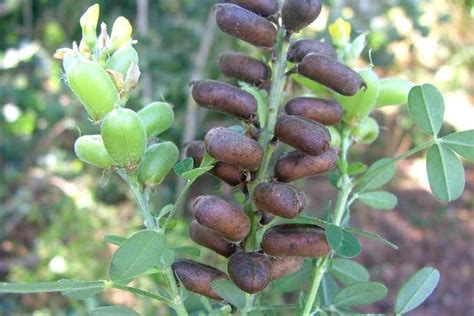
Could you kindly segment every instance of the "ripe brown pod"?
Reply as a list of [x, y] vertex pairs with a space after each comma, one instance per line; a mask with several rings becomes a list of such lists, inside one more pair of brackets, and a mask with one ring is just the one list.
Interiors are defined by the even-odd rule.
[[218, 65], [220, 70], [225, 76], [249, 83], [258, 86], [270, 78], [271, 74], [271, 69], [267, 64], [261, 61], [236, 52], [225, 52], [219, 55]]
[[287, 275], [292, 274], [300, 270], [303, 265], [304, 261], [303, 257], [274, 257], [270, 259], [272, 264], [272, 280], [275, 280]]
[[227, 3], [229, 4], [218, 4], [215, 6], [216, 10], [216, 21], [218, 26], [223, 32], [247, 42], [256, 46], [272, 48], [276, 40], [276, 29], [275, 25], [266, 19], [253, 12], [233, 4]]
[[217, 127], [207, 131], [205, 138], [205, 146], [208, 153], [214, 158], [220, 161], [251, 171], [257, 170], [263, 157], [263, 150], [258, 142], [239, 133], [223, 127]]
[[319, 54], [313, 54], [313, 53], [305, 56], [297, 68], [298, 73], [331, 89], [342, 95], [349, 96], [355, 95], [365, 84], [361, 76], [355, 71], [349, 67], [335, 59]]
[[198, 244], [204, 247], [208, 248], [225, 257], [230, 257], [234, 253], [235, 249], [235, 245], [227, 241], [218, 233], [206, 227], [201, 225], [195, 220], [190, 223], [189, 229], [189, 234], [192, 240]]
[[242, 290], [251, 294], [259, 292], [266, 288], [271, 279], [272, 265], [270, 259], [261, 253], [253, 252], [252, 253], [246, 252], [238, 252], [229, 257], [228, 268], [228, 272], [231, 280]]
[[211, 284], [213, 281], [223, 279], [228, 279], [228, 276], [223, 272], [213, 267], [190, 260], [178, 260], [172, 264], [172, 268], [175, 275], [181, 282], [186, 289], [192, 292], [196, 293], [218, 300], [222, 300], [222, 298], [212, 289]]
[[298, 224], [284, 224], [275, 226], [266, 231], [262, 240], [262, 248], [265, 253], [272, 256], [279, 257], [291, 256], [298, 257], [321, 257], [329, 253], [331, 249], [327, 242], [324, 230], [319, 227], [314, 225]]
[[265, 183], [266, 182], [258, 184], [254, 191], [253, 199], [257, 208], [261, 211], [289, 219], [296, 217], [304, 208], [306, 205], [306, 197], [304, 193], [293, 186], [289, 184], [277, 182]]
[[290, 115], [298, 115], [320, 123], [326, 125], [335, 125], [340, 123], [344, 114], [344, 110], [342, 106], [335, 101], [330, 100], [307, 97], [298, 97], [292, 99], [288, 101], [285, 107], [285, 112]]
[[238, 117], [246, 120], [250, 120], [256, 116], [257, 108], [257, 101], [251, 94], [241, 89], [219, 81], [211, 80], [202, 80], [194, 83], [192, 89], [192, 97], [199, 105], [213, 110]]
[[275, 135], [277, 139], [289, 145], [310, 155], [317, 156], [329, 149], [331, 137], [329, 132], [325, 126], [318, 122], [312, 121], [300, 116], [293, 115], [281, 114], [278, 118], [275, 127]]
[[224, 0], [225, 3], [231, 3], [239, 6], [258, 14], [262, 15], [263, 17], [267, 17], [276, 14], [278, 11], [278, 0]]
[[302, 39], [296, 41], [291, 44], [288, 50], [287, 56], [287, 60], [291, 62], [301, 62], [305, 56], [311, 53], [315, 53], [323, 55], [332, 58], [337, 59], [337, 53], [335, 49], [330, 45], [326, 43], [322, 42], [318, 40], [306, 39]]
[[318, 17], [321, 12], [322, 6], [321, 0], [285, 0], [281, 11], [283, 24], [288, 31], [296, 32], [304, 28], [310, 24]]
[[278, 159], [275, 165], [274, 175], [280, 182], [290, 182], [309, 176], [317, 175], [332, 170], [335, 166], [338, 159], [337, 149], [331, 148], [327, 151], [319, 156], [313, 156], [307, 155], [299, 151], [293, 151]]
[[229, 241], [238, 242], [244, 239], [248, 235], [250, 228], [250, 221], [248, 217], [245, 213], [219, 197], [208, 195], [203, 195], [195, 199], [193, 206], [194, 215], [198, 223], [217, 232]]
[[260, 212], [261, 216], [260, 223], [262, 225], [266, 225], [270, 223], [273, 219], [275, 216], [272, 214], [264, 212]]

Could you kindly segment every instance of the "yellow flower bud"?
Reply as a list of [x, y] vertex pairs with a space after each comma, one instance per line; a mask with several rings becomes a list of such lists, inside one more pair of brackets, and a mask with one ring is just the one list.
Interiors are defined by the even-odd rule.
[[339, 17], [336, 21], [329, 26], [329, 32], [331, 36], [333, 43], [338, 47], [343, 47], [348, 43], [350, 39], [351, 29], [351, 24]]
[[115, 21], [112, 28], [111, 37], [111, 45], [110, 49], [115, 50], [119, 48], [130, 41], [131, 41], [132, 37], [132, 26], [128, 20], [124, 17], [120, 15]]
[[95, 47], [96, 37], [96, 30], [98, 22], [100, 10], [99, 4], [94, 4], [86, 10], [86, 12], [82, 15], [80, 19], [80, 23], [82, 30], [82, 34], [83, 40], [88, 47], [92, 49]]

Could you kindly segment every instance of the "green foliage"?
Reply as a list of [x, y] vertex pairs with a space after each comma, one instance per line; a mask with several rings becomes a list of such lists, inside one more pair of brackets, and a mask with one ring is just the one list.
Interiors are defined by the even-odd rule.
[[96, 308], [94, 309], [89, 311], [89, 315], [92, 316], [137, 316], [141, 315], [132, 309], [132, 308], [120, 306], [105, 306], [103, 307]]
[[343, 257], [349, 258], [356, 257], [361, 252], [361, 247], [359, 241], [349, 232], [333, 224], [329, 224], [326, 228], [326, 237], [328, 242], [330, 246], [335, 252], [337, 254]]
[[398, 198], [393, 194], [388, 192], [382, 191], [374, 191], [370, 192], [366, 192], [358, 194], [358, 198], [360, 202], [373, 208], [384, 209], [392, 209], [396, 206], [398, 202]]
[[341, 282], [345, 285], [349, 285], [354, 283], [365, 282], [369, 281], [370, 275], [366, 268], [360, 264], [352, 260], [337, 258], [332, 261], [331, 266], [329, 271], [337, 280]]
[[232, 281], [228, 280], [216, 280], [211, 283], [212, 289], [222, 297], [228, 302], [229, 302], [233, 305], [242, 310], [246, 307], [247, 301], [246, 296], [247, 294], [238, 288]]
[[333, 303], [336, 307], [340, 307], [361, 306], [371, 304], [375, 302], [379, 301], [385, 298], [388, 292], [387, 288], [383, 284], [376, 282], [364, 282], [360, 283], [355, 283], [348, 286], [342, 289], [336, 294], [334, 298]]
[[416, 86], [410, 91], [408, 99], [408, 106], [411, 116], [418, 127], [425, 133], [432, 136], [436, 136], [439, 132], [443, 124], [444, 110], [444, 100], [437, 88], [429, 84], [425, 84], [421, 86]]

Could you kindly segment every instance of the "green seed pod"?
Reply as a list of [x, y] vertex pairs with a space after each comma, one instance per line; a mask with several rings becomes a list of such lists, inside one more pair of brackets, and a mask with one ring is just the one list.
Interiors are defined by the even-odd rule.
[[321, 0], [285, 0], [281, 11], [282, 19], [283, 24], [288, 31], [297, 32], [311, 24], [320, 14], [322, 8], [322, 4]]
[[252, 139], [226, 128], [220, 127], [216, 127], [208, 131], [205, 137], [205, 141], [206, 151], [214, 158], [220, 161], [251, 171], [257, 170], [263, 157], [263, 151], [259, 143]]
[[338, 159], [337, 150], [331, 147], [328, 151], [318, 156], [310, 156], [298, 151], [293, 151], [278, 159], [275, 165], [274, 175], [280, 182], [291, 182], [308, 176], [312, 176], [321, 174], [331, 170], [334, 168]]
[[303, 59], [297, 68], [300, 74], [329, 88], [340, 94], [347, 96], [354, 96], [365, 84], [360, 75], [349, 67], [341, 63], [337, 60], [320, 54], [309, 54], [303, 58]]
[[270, 259], [272, 264], [272, 280], [275, 280], [287, 275], [292, 274], [298, 271], [302, 268], [304, 261], [303, 257], [282, 257], [280, 258], [274, 257]]
[[342, 119], [344, 112], [344, 110], [340, 104], [334, 101], [330, 100], [313, 98], [309, 97], [298, 97], [292, 99], [288, 101], [285, 107], [285, 112], [290, 115], [298, 115], [325, 125], [335, 125], [339, 124]]
[[253, 252], [252, 253], [246, 252], [238, 252], [229, 257], [228, 268], [228, 273], [232, 281], [242, 290], [251, 294], [259, 292], [266, 288], [271, 280], [272, 265], [270, 259], [261, 253]]
[[399, 78], [386, 78], [380, 80], [380, 92], [376, 104], [377, 107], [381, 107], [386, 106], [403, 104], [407, 103], [410, 90], [415, 86], [413, 83]]
[[234, 253], [236, 249], [234, 244], [230, 243], [224, 239], [221, 235], [214, 231], [208, 228], [201, 225], [195, 220], [190, 223], [189, 229], [189, 234], [192, 240], [198, 244], [204, 247], [208, 248], [225, 257], [230, 257]]
[[224, 0], [225, 3], [230, 3], [234, 4], [251, 11], [260, 15], [266, 17], [276, 14], [278, 11], [278, 0]]
[[289, 224], [285, 224], [275, 226], [266, 231], [262, 240], [262, 248], [265, 253], [272, 256], [281, 257], [291, 256], [292, 257], [322, 257], [329, 253], [331, 249], [327, 243], [324, 230], [315, 225]]
[[168, 174], [179, 159], [179, 151], [175, 144], [169, 141], [166, 141], [151, 145], [148, 149], [142, 162], [140, 165], [139, 174], [139, 179], [141, 183], [151, 186], [160, 184]]
[[130, 44], [119, 49], [111, 56], [106, 65], [106, 69], [114, 70], [122, 74], [124, 80], [131, 64], [138, 65], [139, 58], [137, 52]]
[[328, 150], [331, 141], [329, 132], [325, 126], [318, 122], [312, 121], [300, 116], [293, 115], [281, 114], [278, 118], [275, 127], [275, 135], [277, 139], [285, 143], [310, 155], [316, 156]]
[[288, 50], [287, 59], [288, 61], [298, 63], [302, 61], [305, 56], [311, 53], [315, 53], [320, 54], [337, 60], [338, 56], [336, 50], [330, 45], [326, 43], [322, 42], [318, 40], [305, 39], [301, 39], [296, 41], [291, 44]]
[[113, 166], [113, 162], [107, 153], [102, 140], [101, 135], [86, 135], [80, 137], [75, 141], [74, 148], [76, 154], [79, 159], [84, 162], [101, 168], [107, 169]]
[[116, 87], [110, 76], [105, 71], [98, 63], [85, 60], [77, 60], [77, 61], [68, 66], [66, 74], [68, 83], [71, 89], [85, 108], [91, 120], [95, 122], [99, 121], [108, 113], [113, 110], [115, 105], [119, 100], [119, 95]]
[[247, 120], [251, 120], [256, 116], [257, 108], [257, 101], [251, 94], [241, 89], [225, 83], [213, 80], [204, 80], [194, 83], [192, 90], [192, 95], [197, 104], [204, 107], [223, 113], [235, 116]]
[[276, 40], [276, 29], [275, 25], [266, 19], [248, 10], [233, 4], [218, 4], [215, 6], [216, 10], [216, 22], [221, 31], [256, 46], [272, 48]]
[[220, 70], [225, 76], [249, 83], [258, 86], [269, 79], [271, 75], [271, 69], [267, 64], [261, 61], [239, 53], [233, 52], [225, 52], [220, 54], [218, 64]]
[[147, 146], [147, 139], [145, 129], [137, 113], [129, 109], [120, 108], [116, 108], [105, 116], [102, 122], [101, 129], [102, 138], [106, 149], [111, 159], [121, 167], [129, 169], [133, 169], [137, 167], [144, 156]]
[[195, 201], [193, 205], [193, 209], [195, 217], [198, 223], [219, 233], [226, 239], [231, 241], [238, 242], [244, 239], [248, 235], [250, 228], [250, 221], [245, 213], [225, 201], [219, 197], [215, 196], [206, 195], [204, 196], [199, 196]]
[[340, 148], [341, 143], [342, 141], [341, 136], [339, 132], [335, 127], [331, 126], [330, 126], [328, 127], [327, 127], [329, 132], [331, 136], [331, 147], [336, 148]]
[[187, 290], [217, 300], [223, 300], [211, 287], [211, 283], [216, 280], [228, 279], [228, 276], [223, 272], [213, 267], [190, 260], [178, 260], [172, 264], [172, 269], [175, 275]]
[[380, 130], [377, 121], [371, 117], [367, 117], [360, 122], [359, 122], [352, 132], [353, 136], [360, 142], [364, 144], [370, 144], [374, 142], [378, 138]]
[[261, 211], [289, 219], [296, 217], [304, 208], [306, 205], [306, 197], [304, 193], [293, 186], [288, 184], [276, 182], [272, 182], [270, 183], [261, 183], [254, 189], [253, 199], [257, 208]]
[[174, 121], [174, 112], [172, 107], [169, 103], [161, 102], [154, 102], [149, 104], [137, 112], [146, 130], [147, 136], [149, 138], [160, 134], [169, 129], [172, 125]]

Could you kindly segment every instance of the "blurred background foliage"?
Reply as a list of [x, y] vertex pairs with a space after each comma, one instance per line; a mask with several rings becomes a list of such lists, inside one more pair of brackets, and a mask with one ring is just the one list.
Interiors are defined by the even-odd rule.
[[[118, 178], [83, 164], [73, 155], [73, 142], [79, 135], [97, 132], [68, 90], [59, 63], [51, 58], [55, 50], [80, 39], [79, 17], [93, 1], [35, 0], [0, 0], [0, 169], [0, 281], [48, 281], [62, 278], [91, 279], [103, 278], [113, 248], [102, 241], [105, 234], [127, 235], [140, 226], [140, 219], [124, 185]], [[418, 83], [431, 82], [444, 91], [447, 107], [447, 130], [474, 129], [474, 0], [326, 0], [322, 15], [301, 37], [329, 39], [326, 26], [340, 16], [353, 24], [353, 37], [367, 31], [369, 45], [359, 66], [369, 63], [369, 55], [380, 76], [399, 76]], [[223, 116], [198, 109], [189, 98], [189, 82], [203, 78], [223, 79], [214, 61], [221, 51], [235, 49], [257, 57], [268, 58], [250, 46], [233, 40], [216, 29], [211, 10], [213, 0], [144, 0], [128, 1], [101, 1], [101, 19], [109, 25], [121, 14], [133, 22], [142, 73], [140, 91], [131, 98], [129, 106], [138, 109], [153, 100], [165, 100], [175, 105], [176, 119], [174, 127], [162, 137], [183, 144], [192, 139], [201, 139], [210, 126], [233, 123]], [[399, 171], [407, 176], [392, 185], [401, 199], [408, 198], [394, 212], [398, 215], [375, 214], [361, 209], [355, 220], [362, 225], [367, 225], [415, 251], [424, 252], [422, 243], [433, 245], [434, 253], [452, 245], [429, 233], [434, 228], [448, 230], [457, 250], [453, 256], [465, 256], [468, 264], [458, 266], [461, 272], [451, 279], [448, 271], [438, 292], [418, 313], [429, 316], [434, 311], [463, 315], [474, 314], [472, 281], [474, 276], [472, 246], [474, 232], [473, 205], [474, 175], [472, 165], [467, 168], [468, 187], [462, 201], [449, 205], [441, 205], [429, 196], [424, 166], [415, 159], [401, 166]], [[112, 291], [101, 297], [78, 303], [58, 295], [0, 296], [0, 315], [13, 315], [37, 311], [38, 315], [80, 314], [94, 306], [117, 303], [129, 305], [148, 315], [153, 307], [124, 294]], [[392, 156], [408, 149], [422, 140], [424, 135], [416, 134], [405, 106], [385, 108], [374, 113], [383, 130], [380, 140], [367, 151], [363, 145], [354, 154], [369, 163], [381, 155]], [[405, 257], [408, 267], [394, 261], [395, 253], [371, 251], [372, 243], [364, 243], [366, 254], [361, 258], [379, 278], [398, 287], [399, 281], [418, 267], [429, 264], [450, 268], [454, 265], [442, 255]], [[152, 196], [153, 207], [158, 209], [172, 201], [180, 185], [173, 175]], [[297, 295], [285, 293], [300, 290], [305, 274], [299, 283], [282, 281], [268, 296], [284, 302], [297, 299]], [[187, 233], [187, 213], [185, 209], [169, 240], [177, 245], [191, 245]], [[314, 209], [322, 210], [325, 202], [318, 199], [327, 181], [315, 179], [306, 183]], [[215, 179], [205, 176], [190, 195], [218, 190], [231, 195], [229, 187], [220, 187]], [[216, 261], [216, 256], [204, 250], [200, 256], [203, 261]], [[385, 312], [389, 303], [381, 303], [376, 311]], [[295, 84], [287, 91], [302, 89]], [[421, 243], [409, 245], [417, 239]]]

